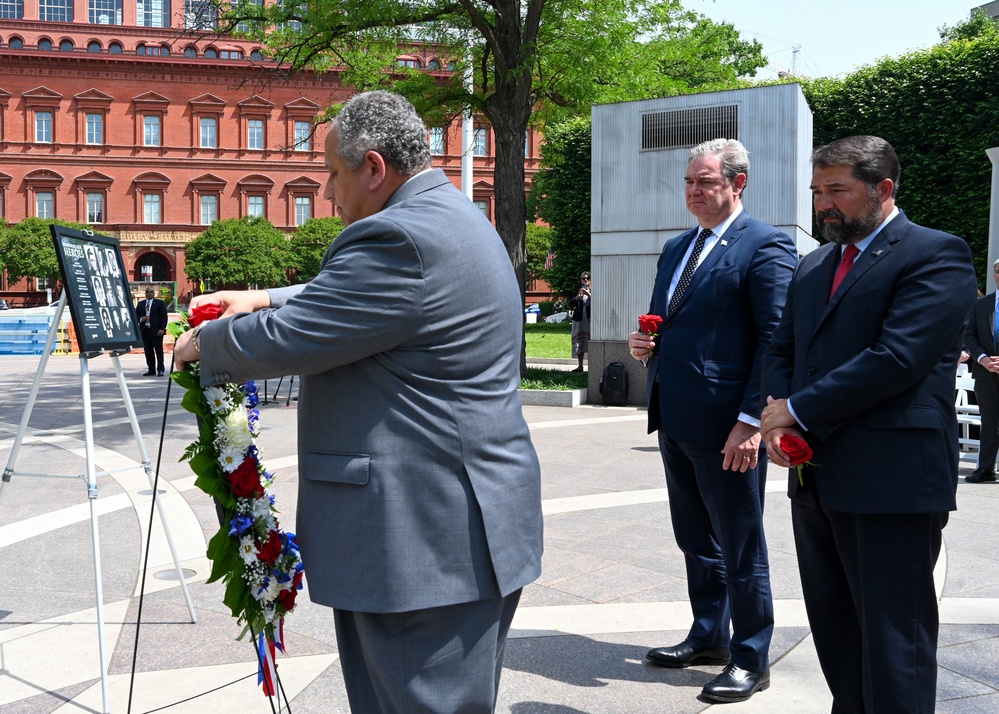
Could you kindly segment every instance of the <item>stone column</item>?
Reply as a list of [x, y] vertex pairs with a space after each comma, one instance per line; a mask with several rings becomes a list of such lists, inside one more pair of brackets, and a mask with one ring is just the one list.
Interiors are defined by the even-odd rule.
[[985, 281], [985, 289], [986, 293], [992, 292], [992, 266], [999, 257], [999, 147], [994, 147], [985, 150], [993, 166], [991, 193], [989, 226], [988, 259]]

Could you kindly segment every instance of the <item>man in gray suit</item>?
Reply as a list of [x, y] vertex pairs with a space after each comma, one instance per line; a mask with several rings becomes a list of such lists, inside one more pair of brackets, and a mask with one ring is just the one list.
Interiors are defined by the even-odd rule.
[[178, 364], [200, 359], [202, 385], [302, 374], [299, 408], [299, 490], [297, 527], [311, 600], [332, 607], [349, 701], [353, 712], [491, 712], [494, 708], [506, 638], [523, 586], [539, 576], [542, 545], [539, 466], [517, 392], [523, 316], [519, 288], [502, 240], [481, 214], [431, 163], [426, 129], [410, 104], [397, 95], [379, 91], [356, 95], [347, 102], [326, 136], [325, 159], [330, 176], [326, 189], [347, 226], [328, 250], [320, 274], [307, 285], [265, 291], [223, 292], [196, 298], [191, 307], [216, 302], [231, 319], [208, 322], [181, 337], [175, 349]]

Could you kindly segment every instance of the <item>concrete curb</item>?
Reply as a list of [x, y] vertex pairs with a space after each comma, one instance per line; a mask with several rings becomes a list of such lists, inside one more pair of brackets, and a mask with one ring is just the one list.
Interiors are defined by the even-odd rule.
[[553, 390], [519, 389], [523, 405], [528, 406], [543, 406], [576, 407], [587, 402], [587, 396], [588, 390], [584, 388], [571, 390]]

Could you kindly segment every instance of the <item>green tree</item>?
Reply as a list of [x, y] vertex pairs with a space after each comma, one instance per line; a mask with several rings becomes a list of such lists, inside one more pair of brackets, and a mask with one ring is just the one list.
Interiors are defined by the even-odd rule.
[[814, 139], [816, 146], [852, 134], [873, 134], [887, 139], [898, 153], [902, 168], [898, 197], [899, 205], [913, 221], [960, 236], [970, 243], [980, 279], [988, 286], [987, 252], [991, 178], [992, 168], [984, 149], [999, 145], [999, 95], [996, 91], [996, 79], [999, 75], [999, 30], [990, 22], [986, 24], [975, 18], [957, 27], [941, 29], [945, 41], [933, 47], [894, 58], [887, 58], [840, 79], [820, 79], [802, 83], [814, 116]]
[[[289, 71], [312, 69], [321, 72], [341, 68], [343, 82], [360, 89], [388, 85], [410, 98], [430, 125], [446, 123], [464, 111], [485, 115], [494, 130], [496, 226], [505, 243], [523, 290], [526, 278], [524, 136], [535, 109], [537, 121], [588, 111], [592, 103], [674, 94], [696, 88], [726, 85], [766, 64], [758, 42], [744, 42], [731, 25], [717, 24], [683, 8], [680, 0], [489, 0], [294, 0], [259, 6], [248, 1], [222, 7], [220, 33], [241, 31], [266, 46], [271, 56]], [[400, 46], [411, 46], [415, 42], [433, 47], [438, 56], [455, 62], [455, 72], [448, 77], [395, 67]]]
[[42, 219], [34, 217], [28, 217], [13, 225], [5, 224], [0, 228], [0, 263], [7, 272], [8, 280], [12, 283], [26, 277], [33, 277], [59, 280], [61, 277], [50, 228], [54, 224], [79, 229], [88, 228], [81, 224], [55, 219]]
[[527, 277], [529, 282], [545, 278], [545, 265], [551, 246], [551, 237], [552, 229], [548, 226], [544, 226], [529, 222], [526, 227]]
[[337, 236], [345, 227], [342, 219], [335, 217], [325, 217], [323, 218], [311, 218], [301, 225], [291, 237], [290, 242], [291, 255], [290, 266], [296, 271], [298, 280], [304, 282], [312, 279], [318, 274], [326, 252]]
[[539, 217], [552, 226], [551, 249], [555, 255], [553, 266], [545, 272], [545, 278], [555, 292], [566, 298], [575, 296], [579, 286], [580, 273], [590, 269], [591, 125], [589, 117], [577, 117], [548, 128], [541, 151], [541, 170], [535, 175], [530, 196], [530, 205]]
[[264, 217], [240, 218], [216, 221], [205, 231], [187, 244], [185, 273], [194, 282], [209, 280], [217, 287], [247, 288], [254, 285], [261, 288], [288, 285], [289, 253], [287, 238]]

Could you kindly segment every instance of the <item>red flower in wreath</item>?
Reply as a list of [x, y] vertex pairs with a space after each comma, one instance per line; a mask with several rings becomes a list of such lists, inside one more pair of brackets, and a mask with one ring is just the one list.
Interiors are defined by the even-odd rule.
[[201, 323], [217, 319], [221, 316], [224, 311], [220, 306], [212, 304], [206, 304], [193, 309], [188, 315], [188, 323], [191, 328], [195, 327]]

